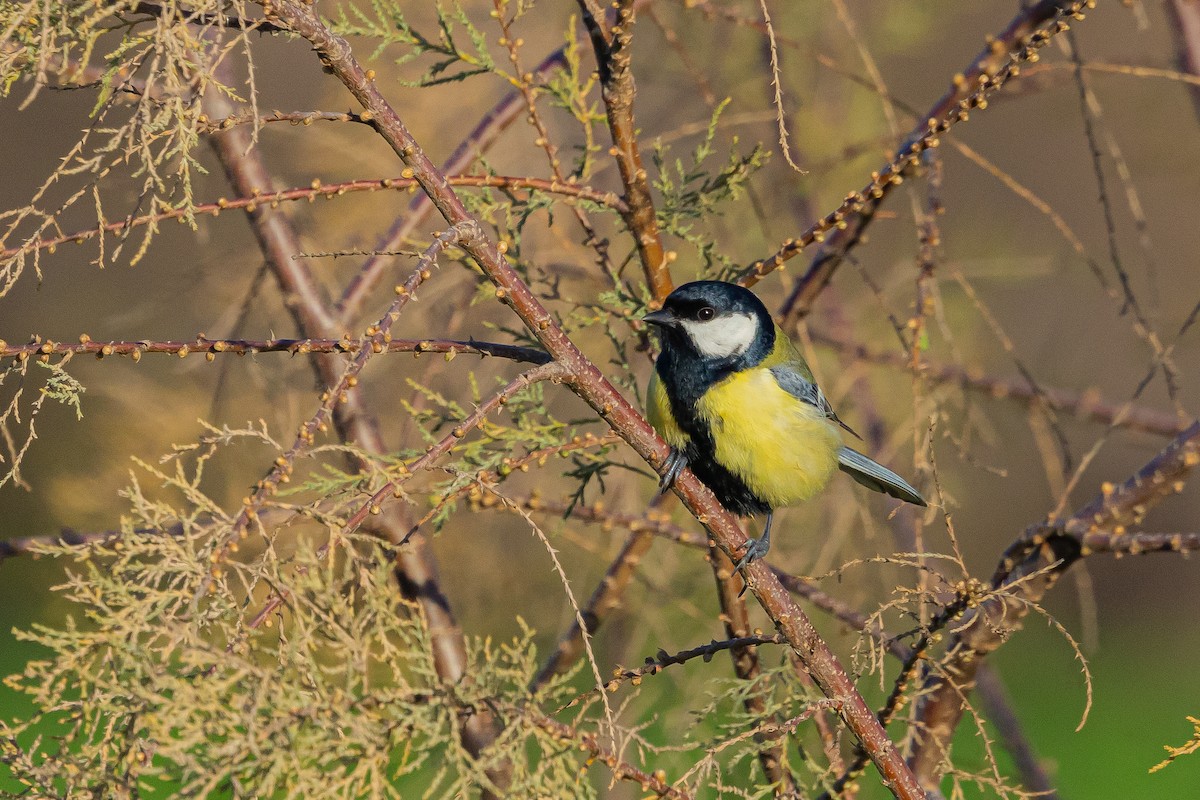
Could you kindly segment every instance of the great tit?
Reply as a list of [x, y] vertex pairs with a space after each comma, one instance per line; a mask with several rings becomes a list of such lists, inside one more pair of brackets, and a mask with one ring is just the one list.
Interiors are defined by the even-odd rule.
[[919, 506], [928, 505], [919, 493], [898, 475], [842, 443], [841, 429], [855, 433], [837, 417], [797, 348], [774, 323], [765, 305], [750, 291], [735, 284], [717, 281], [696, 281], [678, 287], [666, 299], [662, 308], [642, 318], [660, 331], [661, 349], [648, 389], [648, 420], [672, 448], [660, 486], [666, 492], [685, 466], [709, 487], [727, 510], [743, 516], [766, 514], [762, 537], [751, 541], [737, 565], [738, 569], [768, 553], [773, 510], [808, 500], [824, 487], [837, 467], [868, 488]]

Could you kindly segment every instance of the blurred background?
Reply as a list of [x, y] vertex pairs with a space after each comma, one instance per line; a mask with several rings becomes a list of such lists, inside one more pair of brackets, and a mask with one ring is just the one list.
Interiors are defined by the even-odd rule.
[[[1200, 297], [1200, 146], [1195, 83], [1183, 79], [1171, 2], [1103, 2], [1073, 29], [1096, 106], [1087, 124], [1071, 59], [1056, 45], [941, 144], [940, 243], [931, 281], [937, 299], [923, 360], [1017, 381], [1022, 366], [1042, 385], [1124, 403], [1151, 365], [1151, 350], [1134, 332], [1133, 314], [1096, 279], [1088, 260], [1116, 287], [1115, 252], [1150, 323], [1169, 346]], [[772, 3], [793, 156], [807, 174], [793, 172], [779, 155], [767, 46], [756, 3], [655, 2], [642, 12], [634, 39], [635, 112], [646, 159], [659, 142], [668, 166], [690, 158], [721, 100], [713, 161], [763, 145], [772, 155], [743, 194], [692, 225], [733, 266], [766, 257], [869, 180], [898, 141], [862, 57], [868, 51], [895, 103], [901, 133], [943, 93], [1020, 4], [954, 0], [845, 2], [854, 37], [829, 2]], [[1066, 469], [1044, 416], [1025, 402], [914, 379], [907, 368], [859, 362], [822, 342], [845, 340], [906, 359], [892, 325], [913, 315], [919, 245], [913, 214], [928, 200], [924, 181], [912, 180], [894, 194], [798, 332], [835, 407], [850, 426], [882, 425], [874, 455], [906, 476], [933, 457], [941, 496], [970, 573], [987, 579], [1008, 543], [1055, 508], [1072, 469], [1096, 448], [1063, 508], [1078, 509], [1107, 481], [1124, 480], [1166, 444], [1166, 437], [1057, 414], [1072, 464]], [[1146, 771], [1192, 732], [1185, 715], [1200, 715], [1200, 572], [1194, 560], [1176, 555], [1090, 558], [1072, 570], [1044, 602], [1044, 609], [1078, 641], [1091, 669], [1095, 708], [1077, 733], [1088, 690], [1071, 645], [1038, 614], [994, 656], [1013, 703], [1064, 797], [1195, 797], [1200, 757], [1186, 757], [1153, 776]], [[41, 413], [21, 471], [25, 484], [0, 487], [0, 538], [114, 529], [128, 509], [121, 490], [150, 463], [203, 435], [200, 420], [237, 427], [262, 420], [282, 437], [313, 412], [312, 372], [301, 357], [264, 354], [242, 359], [73, 359], [68, 370], [85, 386], [82, 413], [50, 402]], [[244, 215], [228, 212], [190, 227], [166, 223], [135, 267], [125, 255], [99, 268], [95, 244], [60, 246], [0, 298], [0, 340], [135, 340], [296, 334], [272, 280], [256, 281], [262, 260]], [[454, 515], [433, 541], [448, 595], [467, 635], [509, 637], [527, 621], [545, 653], [573, 617], [544, 550], [518, 518], [487, 511]], [[631, 663], [721, 637], [711, 574], [698, 552], [657, 541], [618, 611], [594, 640], [602, 667]], [[891, 505], [839, 477], [821, 499], [780, 516], [770, 560], [796, 574], [822, 575], [846, 562], [909, 548], [912, 518], [887, 519]], [[90, 124], [95, 91], [42, 91], [24, 108], [27, 83], [0, 102], [0, 209], [22, 208]], [[264, 126], [258, 144], [280, 187], [400, 175], [396, 158], [366, 125]], [[395, 64], [400, 52], [383, 48], [373, 63], [380, 86], [436, 163], [447, 156], [508, 87], [492, 75], [429, 89], [410, 86], [428, 64]], [[419, 445], [399, 403], [413, 394], [410, 377], [468, 403], [467, 372], [486, 386], [517, 369], [498, 360], [448, 364], [400, 354], [372, 361], [361, 384], [386, 421], [385, 439], [396, 448]], [[0, 562], [0, 675], [18, 672], [41, 652], [16, 638], [13, 630], [61, 625], [73, 609], [54, 593], [66, 567], [53, 561], [14, 558]], [[504, 339], [517, 321], [502, 308], [475, 304], [477, 275], [447, 263], [397, 325], [396, 336]], [[302, 43], [264, 36], [253, 39], [259, 109], [341, 111], [352, 100]], [[411, 199], [401, 191], [364, 193], [288, 206], [310, 252], [368, 249]], [[519, 258], [562, 279], [558, 311], [594, 301], [606, 285], [570, 214], [538, 214], [526, 229]], [[589, 595], [624, 539], [623, 532], [545, 518], [577, 596]], [[1144, 407], [1193, 419], [1200, 405], [1200, 335], [1193, 329], [1174, 344], [1178, 389], [1174, 402], [1159, 371], [1137, 402]], [[206, 472], [205, 491], [232, 509], [270, 464], [259, 449], [229, 449]], [[870, 611], [912, 576], [898, 567], [865, 564], [848, 569], [823, 587], [856, 607]], [[577, 6], [543, 1], [517, 25], [526, 70], [562, 43]], [[487, 153], [486, 168], [506, 175], [547, 175], [532, 128], [518, 120]], [[654, 494], [654, 481], [630, 451], [612, 456], [642, 471], [618, 471], [605, 478], [604, 507], [637, 515]], [[646, 683], [647, 705], [681, 703], [729, 664], [716, 659]], [[1194, 481], [1147, 516], [1146, 531], [1195, 531], [1200, 523], [1200, 489]], [[605, 336], [592, 329], [580, 341], [599, 366], [642, 385], [651, 366], [644, 351], [619, 365]], [[808, 262], [803, 255], [755, 287], [770, 308], [778, 308]], [[356, 271], [362, 258], [312, 258], [311, 266], [335, 295]], [[137, 183], [111, 179], [104, 186], [105, 211], [113, 220], [138, 208]], [[231, 195], [220, 169], [201, 143], [197, 202]], [[550, 497], [572, 488], [554, 462], [513, 482], [513, 494], [537, 486]], [[582, 140], [577, 125], [544, 103], [567, 163]], [[674, 239], [676, 283], [697, 277], [702, 257], [690, 242]], [[983, 765], [973, 721], [967, 719], [957, 744], [962, 767]], [[943, 517], [933, 513], [921, 532], [928, 552], [950, 552]], [[554, 388], [547, 399], [560, 418], [588, 417], [583, 403]], [[588, 184], [620, 191], [600, 126], [601, 166]], [[95, 208], [84, 202], [62, 215], [63, 232], [89, 227]], [[392, 290], [389, 278], [364, 309], [358, 329], [378, 318]], [[488, 3], [468, 1], [462, 9], [495, 41]], [[839, 653], [849, 654], [855, 635], [817, 615]], [[29, 707], [17, 693], [0, 688], [0, 715], [19, 718]], [[1110, 238], [1087, 125], [1097, 144], [1113, 221]], [[614, 254], [623, 259], [633, 243], [617, 224], [608, 226]], [[433, 28], [432, 4], [410, 4], [414, 27]], [[692, 721], [658, 719], [668, 739]], [[699, 530], [672, 498], [676, 522]], [[1083, 244], [1083, 256], [1061, 232], [1065, 226]], [[79, 187], [66, 178], [49, 196]]]

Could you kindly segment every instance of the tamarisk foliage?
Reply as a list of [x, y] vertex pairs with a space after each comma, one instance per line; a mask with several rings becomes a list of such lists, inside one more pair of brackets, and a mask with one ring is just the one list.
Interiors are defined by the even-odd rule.
[[[1091, 677], [1090, 616], [1056, 604], [1060, 577], [1076, 576], [1085, 610], [1111, 601], [1085, 564], [1116, 580], [1138, 554], [1194, 581], [1186, 555], [1200, 547], [1192, 474], [1200, 462], [1195, 331], [1200, 301], [1162, 231], [1164, 219], [1197, 209], [1185, 186], [1147, 192], [1143, 151], [1191, 164], [1167, 111], [1195, 99], [1200, 39], [1139, 3], [1043, 0], [1009, 11], [894, 4], [885, 19], [864, 6], [653, 0], [462, 0], [444, 3], [178, 0], [16, 3], [0, 4], [0, 123], [12, 132], [0, 195], [0, 580], [46, 608], [0, 603], [12, 665], [0, 697], [0, 796], [898, 798], [1057, 796], [1056, 752], [1023, 729], [1027, 685], [1004, 686], [995, 653], [1025, 653], [1021, 625], [1046, 618], [1078, 664], [1045, 677], [1099, 706], [1119, 689]], [[677, 284], [702, 277], [752, 284], [810, 355], [826, 393], [880, 459], [915, 477], [932, 509], [896, 509], [842, 481], [782, 518], [772, 558], [733, 571], [750, 533], [687, 471], [663, 498], [653, 490], [668, 449], [638, 413], [655, 346], [639, 319]], [[1166, 727], [1149, 742], [1138, 779], [1165, 780], [1190, 768], [1196, 746]], [[1162, 91], [1163, 123], [1131, 125], [1106, 105], [1108, 80]], [[1154, 41], [1144, 64], [1116, 64], [1094, 49], [1089, 30], [1137, 28]], [[1166, 580], [1122, 605], [1187, 603]], [[1196, 719], [1183, 700], [1166, 717]]]

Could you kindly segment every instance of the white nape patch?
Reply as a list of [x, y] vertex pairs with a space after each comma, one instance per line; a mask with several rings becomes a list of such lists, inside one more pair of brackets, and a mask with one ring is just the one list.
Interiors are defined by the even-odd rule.
[[683, 320], [682, 325], [698, 351], [707, 358], [728, 358], [742, 354], [751, 346], [758, 332], [758, 320], [749, 314], [736, 314], [727, 316], [720, 316], [708, 321]]

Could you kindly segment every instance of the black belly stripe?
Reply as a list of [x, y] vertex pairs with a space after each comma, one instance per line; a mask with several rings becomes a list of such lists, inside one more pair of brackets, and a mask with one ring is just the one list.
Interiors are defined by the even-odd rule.
[[744, 516], [767, 514], [772, 508], [751, 490], [743, 480], [717, 461], [714, 434], [708, 423], [699, 417], [696, 408], [698, 401], [709, 388], [737, 369], [735, 364], [713, 366], [692, 361], [681, 364], [679, 359], [665, 352], [660, 356], [656, 367], [665, 386], [675, 386], [676, 392], [668, 392], [672, 414], [680, 428], [689, 436], [689, 442], [685, 450], [689, 466], [698, 478], [711, 489], [724, 507], [733, 513]]

